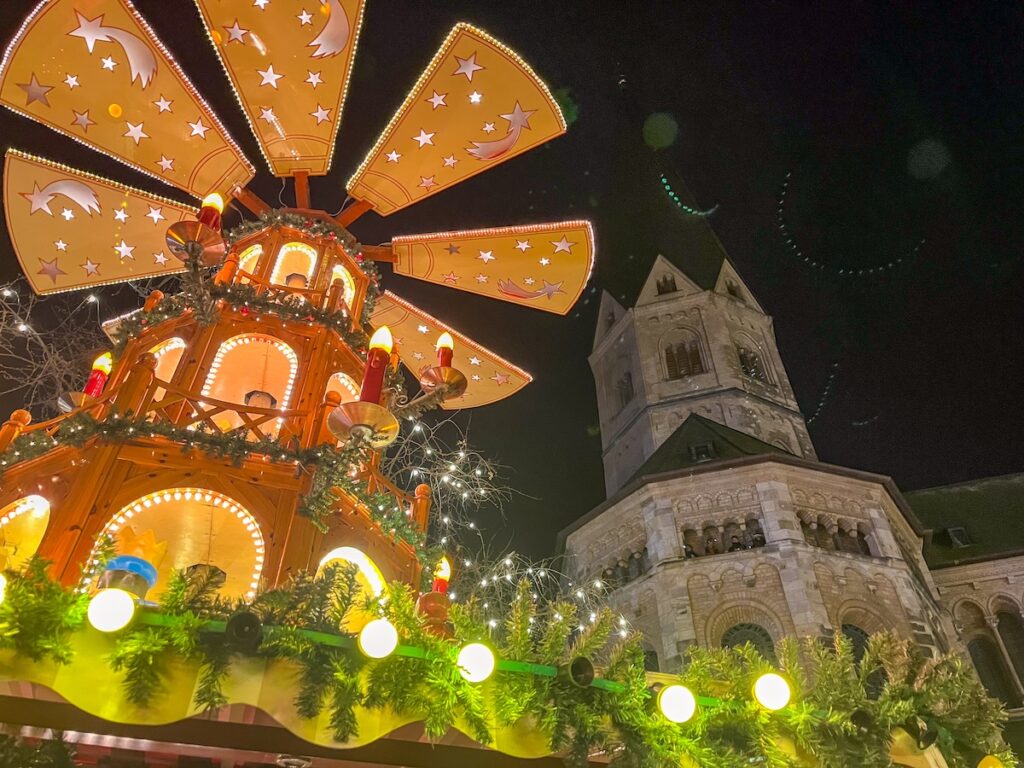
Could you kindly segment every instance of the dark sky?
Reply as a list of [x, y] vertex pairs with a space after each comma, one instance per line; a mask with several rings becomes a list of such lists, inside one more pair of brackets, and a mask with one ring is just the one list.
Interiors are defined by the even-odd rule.
[[[525, 495], [508, 506], [506, 522], [481, 520], [501, 540], [537, 556], [553, 549], [556, 531], [604, 499], [593, 385], [587, 363], [600, 289], [631, 301], [659, 248], [685, 269], [687, 254], [672, 250], [673, 233], [686, 222], [660, 189], [659, 174], [689, 186], [702, 207], [719, 206], [711, 221], [744, 278], [775, 321], [781, 351], [804, 414], [815, 412], [831, 369], [838, 364], [831, 392], [809, 430], [823, 461], [890, 474], [906, 489], [1022, 470], [1021, 354], [1024, 223], [1024, 15], [1018, 3], [674, 2], [619, 3], [369, 0], [332, 175], [312, 182], [315, 205], [335, 211], [345, 197], [342, 185], [455, 21], [472, 21], [519, 51], [554, 88], [570, 88], [579, 116], [568, 135], [386, 220], [367, 214], [352, 229], [366, 243], [384, 242], [392, 234], [588, 216], [597, 227], [599, 258], [592, 289], [566, 319], [393, 277], [387, 284], [534, 373], [537, 381], [514, 398], [472, 414], [471, 437], [478, 448], [514, 468], [510, 483]], [[139, 6], [258, 166], [261, 157], [188, 1], [137, 0]], [[161, 193], [156, 183], [4, 110], [0, 115], [3, 142]], [[674, 143], [657, 152], [645, 146], [642, 130], [646, 115], [668, 112], [679, 125]], [[784, 221], [799, 249], [824, 268], [812, 268], [788, 249], [776, 226], [776, 206], [787, 173], [791, 174]], [[34, 1], [7, 0], [0, 11], [0, 32], [6, 40]], [[265, 199], [275, 202], [281, 185], [264, 170], [251, 186]], [[839, 273], [887, 264], [903, 256], [898, 267], [862, 276]], [[6, 274], [16, 269], [6, 238], [1, 239]]]

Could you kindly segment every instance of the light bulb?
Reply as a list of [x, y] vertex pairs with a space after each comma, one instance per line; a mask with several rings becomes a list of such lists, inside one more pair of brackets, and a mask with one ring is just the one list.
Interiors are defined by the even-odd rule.
[[358, 648], [368, 658], [379, 659], [389, 656], [397, 647], [399, 639], [397, 631], [393, 624], [385, 618], [379, 618], [371, 621], [363, 627], [358, 636]]
[[484, 682], [493, 672], [495, 667], [495, 657], [490, 648], [481, 643], [471, 643], [461, 649], [457, 658], [457, 663], [461, 675], [470, 683]]
[[788, 682], [781, 676], [775, 673], [767, 673], [760, 676], [756, 681], [753, 688], [753, 695], [760, 705], [769, 710], [778, 710], [783, 708], [790, 702], [791, 692]]
[[135, 611], [136, 601], [134, 596], [124, 590], [113, 588], [100, 590], [92, 599], [88, 605], [87, 616], [90, 624], [100, 632], [114, 632], [122, 629], [130, 624]]
[[657, 703], [660, 711], [667, 720], [674, 723], [683, 723], [689, 721], [695, 713], [697, 704], [694, 694], [685, 686], [676, 684], [662, 688], [657, 697]]
[[0, 604], [2, 604], [5, 598], [6, 592], [7, 580], [5, 576], [0, 572]]

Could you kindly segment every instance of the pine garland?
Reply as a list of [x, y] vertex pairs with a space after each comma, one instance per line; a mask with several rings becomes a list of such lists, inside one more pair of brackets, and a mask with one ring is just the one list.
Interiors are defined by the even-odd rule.
[[46, 561], [32, 557], [22, 571], [6, 570], [4, 574], [6, 585], [0, 609], [0, 649], [10, 649], [35, 661], [47, 659], [63, 663], [70, 661], [72, 655], [69, 638], [71, 632], [80, 628], [84, 622], [87, 605], [87, 597], [66, 590], [46, 573], [49, 565]]
[[64, 741], [61, 733], [56, 733], [52, 739], [43, 740], [33, 744], [5, 734], [0, 736], [0, 768], [75, 768], [74, 751], [69, 744]]

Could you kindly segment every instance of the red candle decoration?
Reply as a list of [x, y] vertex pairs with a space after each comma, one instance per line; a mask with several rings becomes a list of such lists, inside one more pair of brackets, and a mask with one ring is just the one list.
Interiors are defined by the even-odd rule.
[[94, 398], [98, 397], [102, 394], [112, 368], [112, 355], [108, 352], [98, 357], [93, 363], [90, 375], [83, 390], [84, 394]]
[[453, 359], [453, 354], [454, 342], [450, 333], [444, 332], [439, 337], [436, 343], [435, 347], [437, 354], [438, 367], [451, 367]]
[[202, 207], [198, 216], [198, 221], [203, 224], [217, 231], [221, 229], [222, 214], [224, 206], [224, 201], [221, 195], [217, 193], [211, 193], [202, 201]]
[[381, 326], [374, 333], [370, 340], [367, 356], [367, 362], [359, 398], [361, 402], [370, 402], [379, 405], [385, 373], [389, 363], [393, 342], [392, 334], [387, 326]]
[[432, 591], [443, 594], [447, 592], [449, 583], [451, 576], [451, 566], [450, 562], [446, 556], [442, 557], [435, 569], [433, 574]]

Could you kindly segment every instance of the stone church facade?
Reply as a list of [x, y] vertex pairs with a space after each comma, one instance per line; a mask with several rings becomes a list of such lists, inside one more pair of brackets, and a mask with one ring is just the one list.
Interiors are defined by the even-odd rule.
[[769, 655], [780, 638], [848, 636], [857, 651], [872, 633], [889, 629], [912, 638], [930, 653], [955, 650], [971, 658], [989, 692], [1005, 701], [1015, 721], [1024, 718], [1024, 531], [993, 524], [1014, 510], [1024, 516], [1024, 474], [903, 494], [888, 477], [819, 462], [788, 379], [769, 317], [737, 274], [706, 222], [684, 244], [683, 265], [695, 254], [693, 275], [659, 255], [633, 307], [627, 309], [605, 293], [590, 361], [596, 382], [608, 500], [562, 532], [560, 539], [571, 574], [609, 586], [612, 605], [645, 634], [649, 666], [666, 672], [679, 668], [688, 645], [718, 646], [752, 642]]

